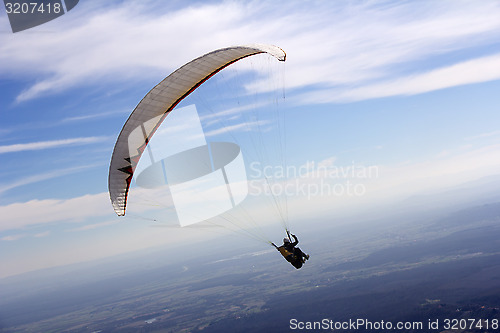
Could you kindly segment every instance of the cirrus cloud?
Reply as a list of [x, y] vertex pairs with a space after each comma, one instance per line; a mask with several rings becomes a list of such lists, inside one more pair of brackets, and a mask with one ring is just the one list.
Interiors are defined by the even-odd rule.
[[[457, 68], [439, 68], [439, 57], [448, 54], [452, 55], [482, 45], [494, 45], [500, 41], [500, 4], [496, 1], [482, 1], [480, 5], [469, 2], [444, 1], [396, 2], [320, 3], [310, 6], [297, 1], [253, 2], [248, 3], [226, 2], [190, 5], [176, 10], [156, 1], [143, 2], [126, 1], [118, 6], [98, 8], [91, 4], [80, 4], [78, 12], [71, 13], [70, 18], [57, 20], [25, 34], [4, 34], [0, 36], [0, 73], [38, 79], [17, 95], [17, 103], [88, 84], [108, 85], [128, 79], [132, 82], [152, 78], [159, 79], [187, 61], [219, 47], [256, 42], [272, 43], [281, 46], [288, 54], [286, 82], [288, 88], [308, 87], [319, 94], [332, 93], [333, 97], [308, 97], [308, 101], [329, 102], [387, 96], [386, 87], [401, 87], [393, 94], [415, 94], [444, 87], [500, 79], [498, 72], [464, 72], [460, 79], [439, 81], [425, 89], [421, 88], [421, 80], [437, 75], [439, 80], [448, 71], [458, 71], [461, 67], [473, 69], [483, 67], [492, 62], [497, 64], [498, 56], [470, 54], [457, 61]], [[262, 81], [248, 84], [255, 89], [264, 86]], [[51, 29], [51, 33], [42, 33], [43, 29]]]

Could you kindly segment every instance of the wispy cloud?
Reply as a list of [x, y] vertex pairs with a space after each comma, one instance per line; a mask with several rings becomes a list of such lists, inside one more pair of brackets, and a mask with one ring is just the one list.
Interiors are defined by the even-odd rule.
[[56, 222], [69, 223], [81, 222], [87, 218], [91, 218], [113, 214], [112, 210], [109, 203], [109, 195], [107, 192], [93, 195], [86, 195], [79, 197], [64, 200], [58, 199], [30, 200], [32, 201], [15, 203], [3, 206], [0, 206], [0, 216], [2, 216], [2, 221], [0, 224], [0, 231], [7, 230], [21, 229], [30, 226], [46, 224], [51, 224]]
[[230, 125], [213, 130], [205, 132], [205, 136], [208, 137], [215, 136], [220, 134], [229, 133], [234, 133], [238, 131], [249, 132], [254, 130], [265, 131], [265, 129], [262, 129], [261, 126], [268, 125], [272, 122], [265, 120], [259, 120], [257, 121], [240, 123], [236, 124]]
[[89, 224], [85, 225], [81, 227], [71, 229], [68, 231], [74, 232], [91, 230], [99, 228], [104, 227], [111, 225], [117, 224], [119, 222], [116, 220], [112, 221], [108, 221], [99, 223]]
[[469, 141], [479, 139], [488, 138], [493, 137], [500, 136], [500, 129], [499, 131], [495, 131], [483, 133], [477, 135], [466, 137], [465, 140]]
[[[459, 77], [455, 74], [461, 68], [438, 68], [439, 57], [483, 45], [494, 45], [500, 41], [500, 4], [496, 1], [482, 1], [480, 5], [470, 2], [442, 1], [397, 2], [317, 3], [313, 7], [299, 2], [226, 2], [203, 4], [177, 9], [166, 8], [163, 2], [148, 1], [147, 5], [132, 1], [125, 1], [118, 6], [99, 8], [83, 3], [79, 5], [80, 16], [71, 21], [57, 20], [42, 27], [58, 32], [50, 34], [3, 34], [0, 38], [0, 73], [19, 76], [41, 78], [16, 97], [19, 102], [72, 88], [80, 85], [119, 82], [131, 78], [138, 80], [165, 75], [188, 60], [219, 47], [258, 41], [280, 45], [287, 53], [286, 87], [291, 89], [305, 87], [333, 90], [337, 99], [361, 99], [388, 95], [383, 87], [396, 88], [395, 94], [413, 94], [461, 84], [482, 82], [500, 78], [498, 71], [471, 73]], [[476, 54], [462, 57], [463, 68], [473, 70], [490, 64], [498, 67], [498, 59]], [[427, 88], [421, 87], [422, 79], [436, 77], [440, 79], [450, 70], [453, 77], [432, 84]], [[266, 87], [266, 79], [255, 84], [253, 88]], [[346, 89], [353, 86], [356, 90], [349, 95]], [[424, 68], [428, 75], [418, 73]], [[405, 83], [399, 89], [397, 83]]]
[[40, 150], [56, 148], [70, 146], [97, 143], [102, 141], [108, 139], [107, 137], [84, 137], [67, 139], [33, 142], [30, 143], [16, 144], [0, 146], [0, 154], [18, 152], [36, 150]]
[[485, 57], [468, 61], [426, 72], [421, 74], [398, 78], [391, 79], [381, 83], [371, 84], [357, 88], [332, 90], [330, 89], [324, 89], [306, 94], [300, 98], [305, 103], [347, 102], [366, 99], [403, 95], [413, 95], [463, 85], [485, 82], [500, 79], [500, 54]]
[[92, 120], [98, 118], [103, 118], [125, 113], [130, 113], [130, 110], [121, 110], [119, 111], [113, 111], [90, 114], [89, 114], [77, 116], [69, 117], [61, 119], [59, 123], [63, 124], [71, 122], [77, 122], [81, 121]]
[[43, 231], [45, 232], [41, 232], [34, 235], [35, 238], [40, 238], [49, 236], [52, 233], [49, 231]]
[[29, 176], [11, 183], [3, 185], [0, 185], [0, 194], [7, 191], [18, 187], [27, 185], [38, 182], [55, 178], [87, 170], [87, 169], [98, 166], [96, 165], [84, 165], [86, 166], [81, 166], [62, 169], [58, 169], [50, 172]]
[[449, 186], [455, 186], [464, 182], [478, 179], [482, 177], [497, 174], [500, 166], [500, 144], [495, 144], [474, 149], [458, 149], [454, 151], [445, 151], [432, 157], [428, 160], [402, 165], [384, 165], [380, 166], [381, 181], [377, 184], [377, 190], [384, 191], [387, 196], [392, 191], [392, 195], [410, 195], [431, 189], [435, 190]]
[[4, 128], [0, 128], [0, 137], [3, 136], [5, 136], [11, 133], [12, 131], [13, 133], [13, 129], [9, 128], [10, 129]]
[[240, 106], [222, 110], [223, 111], [214, 112], [201, 115], [200, 118], [206, 126], [210, 126], [214, 124], [225, 125], [225, 120], [229, 119], [233, 120], [239, 118], [243, 113], [248, 112], [255, 112], [259, 109], [267, 105], [271, 105], [272, 102], [266, 101], [261, 101], [263, 102], [250, 103]]
[[[96, 227], [110, 225], [114, 222], [112, 218], [117, 218], [116, 223], [124, 220], [118, 218], [114, 212], [111, 205], [108, 191], [96, 194], [89, 194], [68, 199], [53, 199], [33, 200], [0, 206], [0, 231], [11, 230], [17, 230], [32, 226], [51, 225], [55, 223], [79, 223], [91, 221], [87, 226], [77, 227], [78, 231], [87, 230]], [[152, 221], [145, 216], [145, 212], [160, 211], [173, 211], [173, 205], [168, 188], [162, 187], [154, 189], [147, 189], [135, 187], [131, 190], [128, 200], [127, 216]], [[99, 218], [107, 218], [105, 222], [94, 223]]]
[[1, 238], [0, 239], [2, 241], [15, 241], [23, 238], [27, 236], [26, 234], [14, 234], [16, 235], [11, 235], [5, 236]]

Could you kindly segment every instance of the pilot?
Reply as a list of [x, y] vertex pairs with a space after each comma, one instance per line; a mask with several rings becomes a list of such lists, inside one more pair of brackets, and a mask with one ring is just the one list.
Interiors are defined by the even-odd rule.
[[290, 237], [283, 239], [283, 245], [278, 247], [273, 242], [272, 244], [281, 254], [285, 259], [293, 265], [296, 269], [300, 269], [305, 262], [305, 261], [309, 259], [309, 255], [303, 253], [301, 249], [296, 246], [299, 242], [295, 234], [291, 234], [294, 240], [295, 241], [291, 242]]

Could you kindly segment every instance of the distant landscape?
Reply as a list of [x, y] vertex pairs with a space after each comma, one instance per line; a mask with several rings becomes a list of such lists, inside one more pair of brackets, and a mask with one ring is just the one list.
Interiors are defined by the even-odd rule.
[[[115, 258], [103, 263], [93, 263], [61, 269], [53, 269], [0, 280], [0, 326], [4, 332], [262, 332], [263, 327], [272, 332], [289, 332], [292, 318], [301, 323], [329, 320], [340, 322], [359, 319], [390, 322], [406, 321], [428, 323], [439, 319], [440, 329], [430, 330], [417, 328], [401, 330], [407, 332], [444, 331], [444, 319], [480, 319], [480, 325], [490, 324], [490, 329], [474, 327], [460, 332], [493, 332], [491, 324], [500, 317], [500, 201], [437, 214], [423, 220], [417, 215], [408, 215], [398, 221], [379, 219], [327, 228], [319, 235], [306, 232], [300, 235], [302, 248], [311, 254], [311, 260], [300, 270], [296, 270], [283, 260], [276, 251], [251, 243], [237, 247], [225, 244], [211, 244], [207, 253], [200, 255], [185, 250], [182, 259], [175, 259], [170, 250], [158, 250], [136, 256]], [[370, 331], [370, 329], [352, 327], [342, 331], [350, 332]]]

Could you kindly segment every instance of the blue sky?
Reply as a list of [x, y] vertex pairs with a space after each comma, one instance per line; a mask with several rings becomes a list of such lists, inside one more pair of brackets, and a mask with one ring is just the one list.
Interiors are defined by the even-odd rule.
[[[407, 1], [311, 2], [295, 1], [216, 1], [206, 2], [122, 1], [116, 2], [83, 1], [70, 12], [52, 22], [12, 35], [5, 11], [0, 11], [0, 227], [1, 277], [41, 268], [89, 260], [177, 241], [196, 239], [202, 232], [179, 229], [163, 231], [132, 219], [124, 220], [114, 215], [107, 193], [108, 168], [115, 140], [128, 115], [151, 88], [176, 68], [203, 54], [222, 47], [260, 42], [277, 45], [287, 52], [285, 75], [289, 164], [299, 166], [309, 162], [330, 167], [356, 164], [377, 166], [379, 173], [376, 179], [365, 180], [366, 194], [361, 198], [337, 198], [335, 204], [346, 208], [378, 205], [383, 201], [446, 188], [496, 173], [500, 164], [500, 98], [500, 3], [496, 1]], [[327, 196], [318, 196], [312, 199], [293, 198], [294, 208], [290, 213], [295, 220], [332, 212], [332, 199]]]

